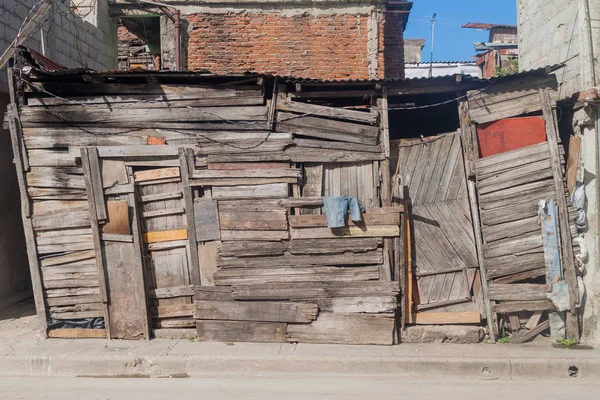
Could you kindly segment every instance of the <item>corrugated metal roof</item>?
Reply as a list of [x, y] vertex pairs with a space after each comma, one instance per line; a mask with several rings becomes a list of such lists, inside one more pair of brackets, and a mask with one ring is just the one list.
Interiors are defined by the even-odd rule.
[[562, 68], [565, 64], [557, 64], [501, 77], [495, 77], [487, 79], [482, 79], [467, 75], [459, 74], [427, 78], [414, 78], [390, 77], [379, 79], [352, 79], [348, 78], [332, 79], [326, 79], [299, 77], [251, 72], [238, 74], [228, 74], [224, 75], [214, 74], [209, 71], [148, 71], [144, 70], [126, 71], [96, 71], [83, 68], [73, 69], [67, 69], [57, 64], [40, 54], [21, 46], [18, 52], [28, 61], [35, 60], [31, 66], [38, 77], [49, 76], [84, 76], [109, 78], [110, 77], [158, 77], [163, 76], [177, 78], [225, 78], [267, 78], [278, 79], [287, 83], [324, 84], [346, 83], [351, 84], [399, 84], [403, 82], [424, 82], [429, 81], [438, 85], [444, 81], [458, 83], [481, 83], [504, 80], [519, 79], [524, 77], [545, 75]]
[[463, 28], [481, 29], [488, 30], [495, 28], [517, 29], [518, 27], [517, 25], [495, 24], [486, 23], [468, 22], [470, 23], [463, 24], [462, 27]]

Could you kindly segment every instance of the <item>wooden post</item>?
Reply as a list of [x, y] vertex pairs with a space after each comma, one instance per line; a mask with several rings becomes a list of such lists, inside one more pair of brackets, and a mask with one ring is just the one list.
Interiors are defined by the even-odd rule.
[[462, 146], [468, 193], [472, 219], [477, 254], [479, 265], [486, 317], [490, 340], [496, 342], [496, 332], [491, 304], [489, 299], [487, 274], [483, 252], [483, 239], [481, 229], [481, 225], [474, 178], [475, 174], [474, 155], [473, 151], [474, 129], [469, 117], [467, 101], [464, 100], [459, 103], [459, 112], [462, 136]]
[[381, 122], [380, 120], [381, 127], [380, 142], [383, 154], [385, 158], [381, 163], [382, 195], [382, 201], [384, 206], [392, 206], [392, 199], [390, 195], [391, 191], [391, 178], [390, 163], [389, 159], [390, 155], [388, 107], [387, 89], [383, 87], [382, 90], [382, 98], [378, 101], [381, 112]]
[[404, 187], [404, 208], [403, 219], [404, 257], [405, 273], [404, 286], [402, 293], [404, 298], [404, 325], [413, 323], [413, 280], [412, 257], [412, 242], [410, 226], [408, 195], [408, 188]]
[[21, 210], [29, 266], [36, 309], [36, 313], [38, 317], [40, 333], [45, 338], [47, 338], [47, 311], [43, 292], [43, 288], [34, 232], [31, 217], [31, 213], [30, 200], [27, 191], [25, 172], [20, 145], [19, 133], [18, 132], [20, 125], [18, 118], [18, 106], [16, 101], [15, 86], [12, 65], [7, 71], [11, 103], [7, 114], [13, 152], [13, 161], [15, 165], [20, 194]]
[[103, 193], [96, 194], [94, 191], [98, 186], [102, 187], [102, 185], [94, 185], [92, 181], [93, 179], [92, 168], [90, 164], [89, 152], [89, 148], [81, 147], [81, 158], [89, 210], [93, 244], [95, 256], [95, 260], [99, 282], [101, 300], [103, 304], [103, 308], [105, 325], [105, 330], [108, 338], [110, 338], [110, 318], [108, 306], [108, 291], [106, 281], [106, 272], [101, 243], [98, 218], [97, 214], [98, 206], [96, 203], [98, 196], [103, 199]]
[[569, 286], [570, 302], [570, 312], [567, 313], [566, 330], [567, 328], [567, 338], [579, 340], [579, 329], [577, 309], [579, 299], [579, 295], [576, 270], [573, 251], [566, 196], [558, 143], [558, 132], [555, 119], [552, 108], [555, 107], [547, 90], [543, 89], [539, 89], [539, 95], [546, 127], [546, 132], [549, 150], [558, 210], [559, 227], [561, 234], [561, 246], [565, 278]]
[[196, 231], [193, 199], [192, 194], [192, 189], [189, 184], [189, 182], [191, 171], [189, 171], [188, 157], [194, 157], [193, 153], [189, 155], [185, 148], [179, 148], [180, 173], [182, 182], [185, 205], [185, 211], [187, 224], [188, 238], [188, 251], [190, 266], [190, 276], [191, 284], [197, 285], [201, 285], [200, 276], [200, 268], [198, 252], [198, 245], [196, 235]]

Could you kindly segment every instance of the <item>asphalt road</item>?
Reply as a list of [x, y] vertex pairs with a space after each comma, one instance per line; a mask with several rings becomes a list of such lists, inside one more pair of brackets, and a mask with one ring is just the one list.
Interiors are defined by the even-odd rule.
[[80, 400], [95, 399], [99, 400], [134, 399], [152, 400], [156, 399], [179, 400], [187, 399], [202, 400], [209, 399], [278, 400], [309, 399], [363, 399], [370, 400], [381, 399], [456, 400], [483, 399], [488, 400], [549, 399], [599, 399], [600, 384], [579, 383], [575, 380], [555, 382], [481, 381], [428, 382], [399, 377], [316, 377], [312, 376], [290, 377], [263, 376], [259, 377], [210, 378], [103, 379], [93, 378], [0, 378], [0, 399], [43, 399]]

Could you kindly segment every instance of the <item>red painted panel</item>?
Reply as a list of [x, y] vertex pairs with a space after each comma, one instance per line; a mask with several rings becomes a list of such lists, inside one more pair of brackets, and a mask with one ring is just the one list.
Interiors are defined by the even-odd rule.
[[480, 157], [485, 157], [532, 145], [546, 141], [545, 122], [543, 117], [525, 117], [505, 119], [484, 124], [478, 125], [477, 129]]

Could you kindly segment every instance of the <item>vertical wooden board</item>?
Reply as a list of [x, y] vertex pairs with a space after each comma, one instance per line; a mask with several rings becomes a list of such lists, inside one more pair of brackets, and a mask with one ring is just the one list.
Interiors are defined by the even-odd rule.
[[101, 169], [100, 161], [97, 148], [92, 147], [88, 149], [87, 153], [89, 165], [89, 177], [91, 181], [92, 191], [94, 198], [94, 202], [96, 209], [97, 220], [105, 220], [107, 217], [107, 213], [105, 204], [105, 200], [103, 192], [103, 187]]
[[423, 176], [425, 173], [429, 160], [429, 156], [431, 152], [431, 145], [421, 145], [423, 146], [419, 157], [416, 162], [414, 173], [410, 182], [409, 187], [409, 195], [411, 199], [413, 205], [418, 205], [417, 198], [421, 184]]
[[[165, 231], [187, 229], [186, 214], [180, 214], [178, 215], [170, 215], [161, 217], [145, 218], [142, 221], [144, 232]], [[141, 196], [150, 195], [157, 195], [167, 193], [172, 193], [183, 192], [181, 181], [172, 183], [164, 183], [137, 187]], [[142, 212], [157, 211], [168, 209], [184, 208], [184, 203], [182, 198], [169, 199], [145, 203], [142, 204]]]
[[465, 179], [465, 174], [464, 163], [463, 159], [459, 157], [455, 166], [449, 186], [448, 191], [446, 197], [446, 201], [457, 199], [461, 189], [461, 185], [464, 185]]
[[406, 164], [405, 172], [401, 177], [400, 186], [403, 188], [400, 190], [401, 198], [404, 199], [404, 186], [410, 187], [413, 180], [413, 176], [417, 165], [417, 161], [419, 160], [421, 152], [424, 146], [423, 146], [420, 141], [418, 143], [410, 147], [410, 152], [407, 157], [405, 161], [401, 161]]
[[145, 316], [147, 313], [145, 292], [140, 289], [144, 287], [143, 278], [143, 272], [137, 270], [137, 265], [131, 261], [135, 258], [134, 246], [132, 243], [118, 242], [103, 242], [103, 255], [106, 265], [108, 287], [110, 288], [109, 293], [110, 337], [114, 339], [127, 339], [132, 340], [145, 338], [148, 328]]
[[[307, 163], [304, 165], [305, 175], [305, 184], [303, 188], [302, 195], [304, 197], [323, 196], [324, 167], [323, 164]], [[321, 208], [301, 208], [301, 213], [305, 215], [312, 214], [321, 214]]]
[[127, 200], [110, 200], [106, 202], [107, 214], [107, 222], [102, 226], [102, 233], [113, 234], [131, 235], [131, 227], [129, 213], [129, 208]]
[[195, 227], [197, 242], [217, 240], [220, 240], [220, 235], [217, 212], [217, 206], [216, 201], [210, 198], [202, 198], [198, 199], [195, 199], [194, 204]]
[[217, 241], [212, 242], [198, 243], [198, 249], [200, 268], [201, 285], [205, 286], [214, 286], [214, 275], [217, 270], [217, 253], [221, 243]]

